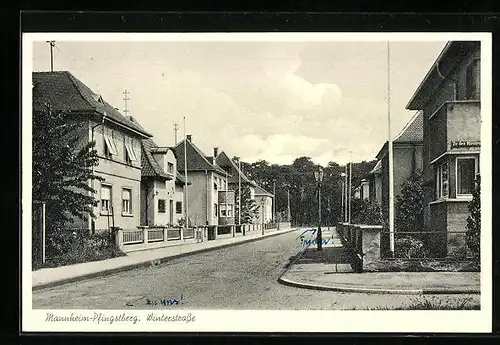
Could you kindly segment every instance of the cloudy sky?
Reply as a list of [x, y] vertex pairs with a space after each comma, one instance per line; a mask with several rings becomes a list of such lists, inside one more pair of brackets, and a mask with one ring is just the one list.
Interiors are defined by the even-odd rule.
[[[187, 134], [193, 134], [193, 141], [208, 155], [212, 154], [213, 147], [219, 147], [231, 156], [240, 156], [247, 162], [265, 159], [272, 163], [289, 164], [298, 156], [311, 156], [315, 162], [326, 164], [330, 161], [341, 163], [373, 159], [387, 138], [387, 43], [383, 42], [98, 42], [79, 42], [57, 41], [54, 53], [54, 69], [69, 71], [116, 108], [124, 109], [123, 90], [130, 90], [129, 111], [154, 138], [159, 145], [170, 146], [174, 144], [173, 123], [179, 123], [178, 138], [183, 136], [183, 117], [186, 117]], [[392, 134], [397, 135], [414, 113], [404, 109], [406, 104], [446, 43], [442, 41], [423, 42], [392, 42], [390, 49], [391, 104]], [[50, 49], [46, 42], [35, 42], [33, 48], [33, 71], [50, 71]]]

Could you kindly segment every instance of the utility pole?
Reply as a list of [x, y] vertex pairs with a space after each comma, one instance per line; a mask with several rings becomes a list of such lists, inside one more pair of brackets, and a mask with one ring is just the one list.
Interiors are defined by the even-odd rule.
[[387, 118], [388, 122], [388, 156], [389, 170], [388, 174], [389, 180], [389, 221], [390, 243], [390, 250], [392, 255], [394, 255], [394, 199], [394, 194], [393, 153], [393, 144], [391, 134], [391, 126], [390, 103], [390, 44], [388, 40], [387, 45], [387, 74], [387, 88], [388, 114]]
[[349, 187], [348, 191], [349, 199], [349, 203], [348, 222], [350, 225], [351, 221], [351, 202], [352, 184], [352, 160], [349, 164]]
[[185, 198], [185, 226], [189, 228], [189, 222], [188, 193], [188, 188], [187, 167], [187, 146], [186, 125], [186, 121], [185, 117], [183, 117], [184, 125], [184, 166], [185, 186], [184, 194]]
[[177, 145], [178, 141], [177, 136], [178, 128], [178, 124], [176, 123], [174, 123], [173, 127], [174, 131], [175, 145]]
[[50, 47], [50, 58], [51, 68], [51, 72], [53, 72], [53, 49], [55, 46], [55, 41], [51, 40], [53, 41], [46, 41], [46, 43], [49, 43]]
[[287, 222], [290, 222], [291, 224], [291, 217], [290, 200], [290, 196], [289, 189], [287, 189]]
[[124, 97], [123, 99], [125, 103], [124, 114], [126, 116], [128, 116], [129, 111], [128, 108], [128, 101], [131, 99], [127, 96], [131, 93], [126, 89], [121, 93], [125, 96]]
[[274, 180], [273, 182], [273, 215], [272, 220], [274, 224], [276, 221], [276, 184]]

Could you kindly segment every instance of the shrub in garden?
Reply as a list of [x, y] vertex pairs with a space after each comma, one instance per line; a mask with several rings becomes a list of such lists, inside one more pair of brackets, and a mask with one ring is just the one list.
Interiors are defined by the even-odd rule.
[[473, 194], [473, 198], [469, 204], [468, 207], [470, 214], [467, 219], [467, 224], [466, 241], [467, 245], [473, 253], [475, 258], [479, 258], [480, 254], [480, 244], [481, 222], [481, 215], [480, 211], [481, 207], [480, 202], [480, 178], [479, 174], [476, 178], [476, 186], [475, 190]]
[[376, 202], [364, 199], [352, 199], [351, 204], [351, 219], [352, 223], [358, 224], [375, 225], [382, 225], [382, 214], [381, 210], [379, 206]]
[[395, 205], [395, 227], [397, 232], [416, 232], [423, 229], [423, 200], [422, 177], [422, 172], [418, 170], [401, 185], [401, 193], [396, 196]]
[[407, 259], [416, 258], [425, 258], [427, 255], [424, 244], [421, 240], [409, 236], [406, 237], [395, 239], [394, 245], [395, 255], [398, 258], [409, 258]]

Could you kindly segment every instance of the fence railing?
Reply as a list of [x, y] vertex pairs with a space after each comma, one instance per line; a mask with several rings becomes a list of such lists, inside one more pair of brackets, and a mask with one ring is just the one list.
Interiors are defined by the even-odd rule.
[[144, 232], [141, 228], [141, 230], [127, 230], [123, 232], [123, 243], [124, 245], [128, 244], [132, 244], [143, 243], [144, 241]]
[[179, 228], [168, 228], [166, 229], [167, 235], [167, 241], [174, 240], [180, 240], [181, 238], [181, 229]]
[[153, 229], [148, 229], [148, 242], [152, 242], [163, 241], [164, 239], [164, 228], [151, 228]]
[[183, 238], [185, 239], [189, 239], [194, 238], [195, 233], [194, 228], [184, 228], [183, 231]]

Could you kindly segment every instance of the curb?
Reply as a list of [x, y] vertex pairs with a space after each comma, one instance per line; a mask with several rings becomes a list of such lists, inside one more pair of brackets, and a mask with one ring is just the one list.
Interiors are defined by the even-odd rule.
[[247, 239], [234, 243], [220, 244], [222, 245], [206, 248], [202, 248], [193, 251], [166, 256], [153, 259], [136, 263], [128, 264], [123, 266], [86, 274], [57, 280], [32, 286], [32, 291], [36, 291], [74, 282], [100, 277], [148, 266], [151, 265], [152, 261], [159, 262], [166, 262], [170, 260], [188, 256], [212, 251], [242, 244], [254, 242], [265, 238], [272, 237], [288, 233], [296, 230], [300, 228], [292, 228], [283, 232], [266, 234], [265, 235]]
[[480, 289], [466, 289], [462, 290], [454, 289], [431, 288], [417, 289], [386, 289], [347, 287], [337, 287], [318, 284], [310, 284], [302, 283], [290, 280], [281, 276], [278, 280], [278, 282], [284, 285], [289, 286], [307, 289], [326, 291], [328, 291], [358, 293], [379, 294], [392, 294], [415, 295], [447, 294], [480, 294]]

